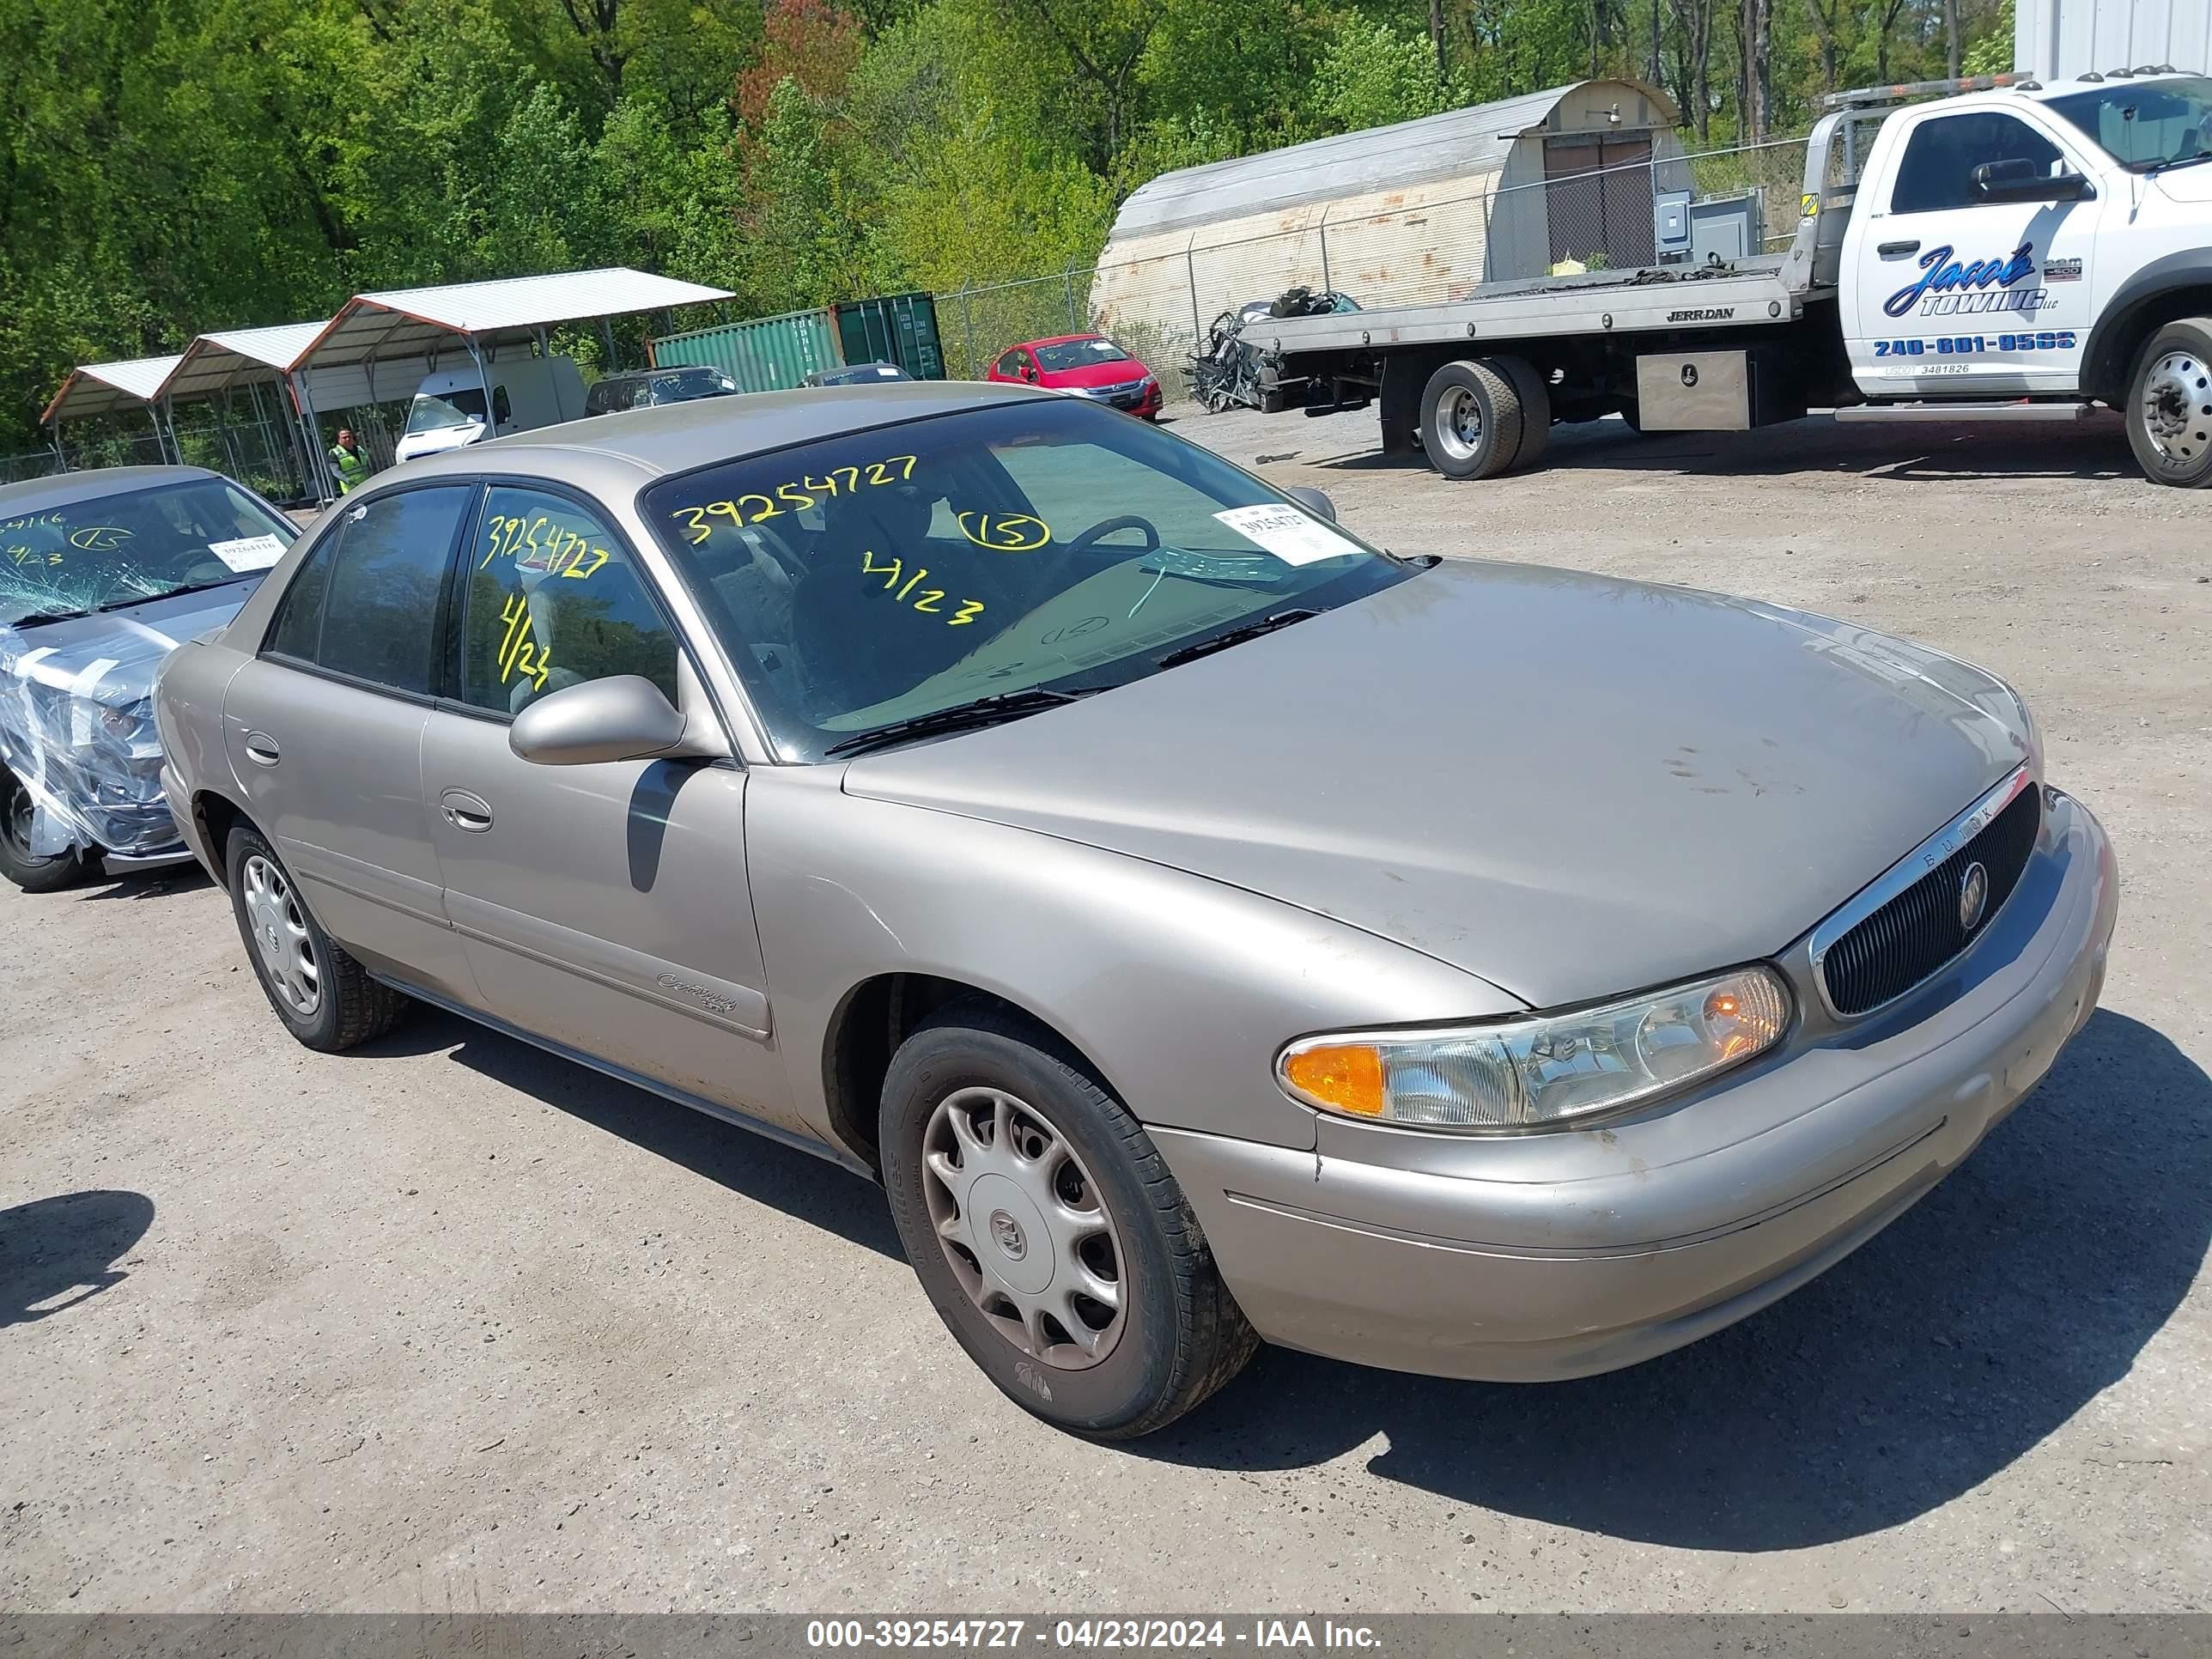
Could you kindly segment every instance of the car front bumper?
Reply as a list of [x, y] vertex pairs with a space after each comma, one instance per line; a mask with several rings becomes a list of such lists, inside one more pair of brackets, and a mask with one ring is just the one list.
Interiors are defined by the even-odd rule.
[[1319, 1118], [1316, 1149], [1303, 1151], [1161, 1127], [1151, 1132], [1196, 1211], [1224, 1279], [1259, 1333], [1281, 1345], [1395, 1370], [1493, 1381], [1540, 1381], [1593, 1374], [1641, 1362], [1724, 1328], [1808, 1281], [1870, 1238], [1957, 1165], [2049, 1069], [2060, 1048], [2095, 1010], [2117, 908], [2118, 872], [2106, 835], [2085, 807], [2052, 791], [2038, 850], [2011, 898], [1969, 951], [1888, 1013], [1801, 1042], [1668, 1110], [1577, 1131], [1506, 1139], [1449, 1136]]

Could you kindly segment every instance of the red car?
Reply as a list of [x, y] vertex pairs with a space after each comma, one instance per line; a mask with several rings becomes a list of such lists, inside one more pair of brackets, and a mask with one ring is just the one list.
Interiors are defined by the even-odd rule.
[[1029, 342], [1011, 347], [994, 364], [985, 377], [991, 381], [1036, 385], [1073, 392], [1149, 420], [1158, 418], [1164, 399], [1158, 379], [1141, 362], [1102, 336], [1085, 333]]

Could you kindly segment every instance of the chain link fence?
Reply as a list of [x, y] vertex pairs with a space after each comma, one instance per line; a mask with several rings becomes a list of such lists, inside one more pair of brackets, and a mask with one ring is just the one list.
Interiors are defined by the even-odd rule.
[[[1158, 374], [1170, 401], [1190, 396], [1191, 360], [1221, 314], [1297, 287], [1343, 292], [1364, 308], [1458, 301], [1488, 283], [1574, 270], [1601, 270], [1753, 257], [1786, 248], [1798, 227], [1806, 139], [1800, 137], [1714, 151], [1667, 153], [1647, 140], [1589, 144], [1595, 162], [1540, 180], [1493, 187], [1443, 200], [1407, 200], [1391, 210], [1337, 219], [1326, 204], [1304, 210], [1312, 219], [1262, 236], [1161, 256], [970, 287], [936, 295], [948, 374], [978, 379], [1013, 343], [1064, 333], [1107, 331]], [[1679, 227], [1662, 247], [1662, 206], [1676, 207]]]

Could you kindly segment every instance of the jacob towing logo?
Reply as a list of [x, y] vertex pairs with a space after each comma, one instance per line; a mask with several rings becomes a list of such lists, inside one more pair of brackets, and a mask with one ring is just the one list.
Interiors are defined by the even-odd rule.
[[1917, 308], [1923, 315], [1978, 314], [1996, 312], [2033, 312], [2055, 305], [2057, 300], [2040, 286], [2016, 287], [2036, 273], [2033, 241], [2023, 243], [2008, 256], [1963, 263], [1954, 258], [1951, 246], [1941, 246], [1922, 255], [1918, 262], [1923, 276], [1891, 295], [1883, 305], [1887, 316], [1901, 319]]

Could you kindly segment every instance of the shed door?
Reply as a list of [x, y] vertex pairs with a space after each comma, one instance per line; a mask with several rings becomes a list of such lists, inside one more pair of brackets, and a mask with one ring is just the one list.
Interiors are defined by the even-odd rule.
[[1549, 256], [1553, 263], [1569, 258], [1620, 270], [1655, 261], [1653, 146], [1649, 134], [1582, 134], [1546, 138], [1544, 149]]

